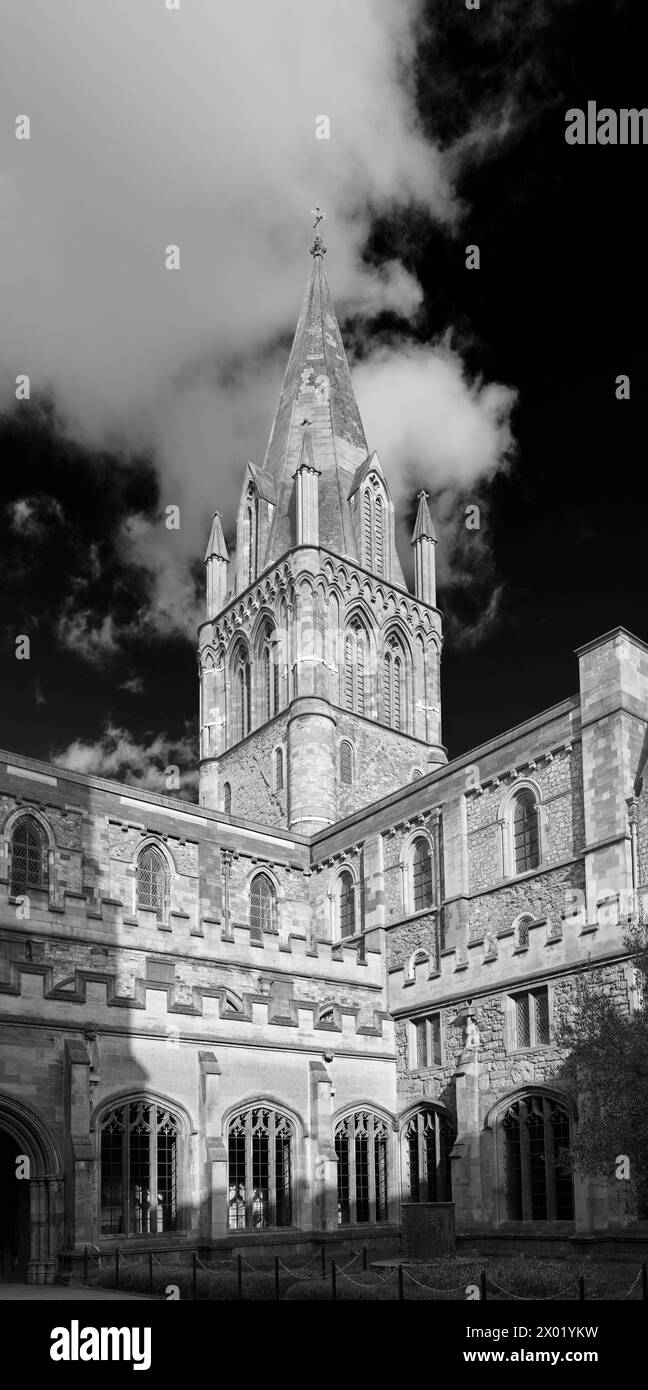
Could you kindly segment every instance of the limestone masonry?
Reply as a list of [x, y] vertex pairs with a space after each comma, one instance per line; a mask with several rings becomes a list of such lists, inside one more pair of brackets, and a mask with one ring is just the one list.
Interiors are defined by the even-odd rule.
[[[413, 536], [415, 593], [408, 592], [395, 546], [394, 509], [380, 461], [366, 442], [316, 236], [311, 273], [265, 458], [245, 469], [237, 525], [235, 565], [229, 560], [219, 516], [215, 513], [206, 553], [207, 612], [199, 633], [200, 792], [197, 806], [0, 751], [0, 1167], [17, 1197], [0, 1220], [2, 1269], [42, 1283], [80, 1267], [85, 1253], [176, 1245], [220, 1251], [330, 1241], [367, 1243], [397, 1237], [404, 1203], [418, 1205], [423, 1227], [434, 1204], [454, 1203], [457, 1233], [466, 1240], [532, 1241], [563, 1250], [588, 1238], [639, 1238], [641, 1223], [626, 1212], [614, 1185], [576, 1179], [555, 1161], [574, 1133], [582, 1098], [567, 1089], [555, 1031], [584, 968], [594, 969], [625, 1011], [637, 1007], [636, 983], [623, 946], [624, 925], [648, 879], [648, 818], [643, 780], [648, 716], [648, 647], [619, 627], [578, 651], [579, 693], [451, 762], [441, 740], [441, 614], [436, 605], [434, 526], [423, 493]], [[14, 1179], [20, 1155], [29, 1160], [25, 1179]]]

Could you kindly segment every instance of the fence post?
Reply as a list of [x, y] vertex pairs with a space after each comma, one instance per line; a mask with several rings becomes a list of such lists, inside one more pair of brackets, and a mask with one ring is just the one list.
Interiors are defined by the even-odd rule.
[[486, 1271], [482, 1269], [480, 1276], [480, 1295], [482, 1301], [487, 1301], [487, 1280]]
[[84, 1283], [87, 1284], [88, 1282], [88, 1248], [85, 1244], [84, 1251]]
[[585, 1301], [585, 1282], [583, 1276], [579, 1276], [579, 1301]]
[[280, 1280], [279, 1257], [275, 1255], [275, 1300], [280, 1302]]
[[151, 1251], [148, 1255], [149, 1279], [149, 1293], [152, 1294], [153, 1292], [153, 1256]]
[[404, 1289], [403, 1268], [402, 1264], [399, 1264], [398, 1269], [398, 1297], [399, 1301], [404, 1301]]
[[648, 1265], [644, 1262], [641, 1267], [642, 1285], [642, 1301], [648, 1301]]
[[364, 1244], [362, 1255], [362, 1266], [363, 1272], [366, 1272], [368, 1267], [367, 1260], [367, 1248]]
[[237, 1257], [237, 1271], [238, 1293], [238, 1298], [242, 1299], [242, 1257], [240, 1252]]
[[119, 1281], [120, 1268], [119, 1263], [119, 1248], [116, 1248], [115, 1253], [115, 1286], [118, 1290], [120, 1286]]
[[323, 1280], [326, 1275], [326, 1249], [324, 1241], [321, 1246], [321, 1273]]
[[336, 1302], [336, 1264], [335, 1260], [331, 1260], [331, 1272], [332, 1294], [332, 1300]]
[[197, 1293], [197, 1256], [195, 1251], [192, 1256], [192, 1299], [196, 1301]]

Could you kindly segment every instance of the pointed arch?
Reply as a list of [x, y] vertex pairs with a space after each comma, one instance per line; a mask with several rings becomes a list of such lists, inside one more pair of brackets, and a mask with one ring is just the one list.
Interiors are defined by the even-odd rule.
[[232, 652], [230, 667], [231, 712], [230, 726], [232, 741], [239, 741], [251, 732], [251, 666], [249, 650], [243, 639], [239, 638], [235, 643]]
[[151, 840], [140, 847], [137, 854], [135, 876], [136, 908], [155, 909], [157, 922], [167, 922], [169, 914], [170, 892], [170, 883], [169, 862], [159, 843]]
[[10, 895], [20, 896], [34, 889], [47, 890], [49, 885], [49, 868], [48, 837], [40, 818], [30, 812], [20, 813], [13, 823], [10, 836]]
[[370, 647], [368, 631], [358, 616], [354, 615], [348, 622], [344, 637], [343, 664], [343, 705], [351, 712], [364, 716], [369, 713], [369, 685]]
[[382, 668], [382, 722], [399, 731], [404, 731], [407, 726], [407, 669], [405, 649], [398, 635], [394, 631], [385, 639]]

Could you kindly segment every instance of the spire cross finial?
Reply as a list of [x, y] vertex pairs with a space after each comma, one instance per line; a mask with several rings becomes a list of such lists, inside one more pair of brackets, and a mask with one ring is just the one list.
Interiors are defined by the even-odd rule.
[[423, 490], [418, 494], [418, 500], [425, 499], [426, 501], [429, 500], [429, 494]]
[[322, 257], [326, 252], [326, 247], [318, 230], [319, 223], [324, 220], [326, 216], [317, 205], [315, 208], [311, 210], [314, 218], [313, 226], [316, 233], [314, 241], [310, 249], [312, 255]]

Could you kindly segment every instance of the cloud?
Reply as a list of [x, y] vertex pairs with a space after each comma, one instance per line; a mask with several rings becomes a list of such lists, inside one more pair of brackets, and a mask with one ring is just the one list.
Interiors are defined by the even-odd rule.
[[15, 534], [29, 540], [41, 539], [51, 522], [62, 524], [64, 520], [63, 510], [56, 498], [45, 496], [22, 496], [5, 505], [5, 511], [8, 517], [9, 527]]
[[196, 745], [195, 734], [188, 732], [179, 740], [171, 740], [164, 734], [151, 735], [139, 742], [125, 729], [108, 723], [100, 739], [93, 742], [75, 740], [62, 750], [56, 750], [50, 754], [50, 760], [58, 765], [79, 773], [118, 780], [143, 790], [195, 800], [197, 796], [198, 774], [196, 768]]
[[[230, 516], [247, 457], [258, 458], [266, 445], [288, 333], [294, 326], [309, 264], [310, 210], [317, 200], [326, 210], [331, 276], [338, 301], [372, 312], [384, 305], [410, 315], [421, 298], [415, 279], [397, 261], [375, 270], [360, 255], [376, 208], [415, 202], [448, 224], [457, 212], [441, 156], [419, 130], [404, 75], [411, 60], [418, 3], [333, 0], [314, 13], [299, 0], [250, 0], [169, 10], [158, 0], [123, 0], [80, 6], [72, 0], [8, 0], [4, 18], [5, 106], [31, 119], [31, 140], [9, 142], [3, 184], [7, 238], [0, 269], [3, 330], [0, 360], [4, 407], [14, 403], [9, 385], [20, 370], [29, 372], [34, 396], [50, 391], [64, 432], [84, 446], [133, 453], [150, 450], [158, 467], [162, 497], [184, 508], [184, 525], [176, 537], [124, 530], [124, 544], [152, 576], [152, 619], [190, 633], [194, 626], [188, 567], [201, 552], [211, 511], [217, 506]], [[164, 269], [165, 247], [180, 246], [180, 271]], [[315, 139], [316, 117], [327, 113], [331, 140]], [[240, 363], [239, 383], [226, 380], [233, 361]]]
[[144, 693], [144, 682], [141, 676], [134, 675], [123, 681], [117, 688], [133, 695], [138, 695]]

